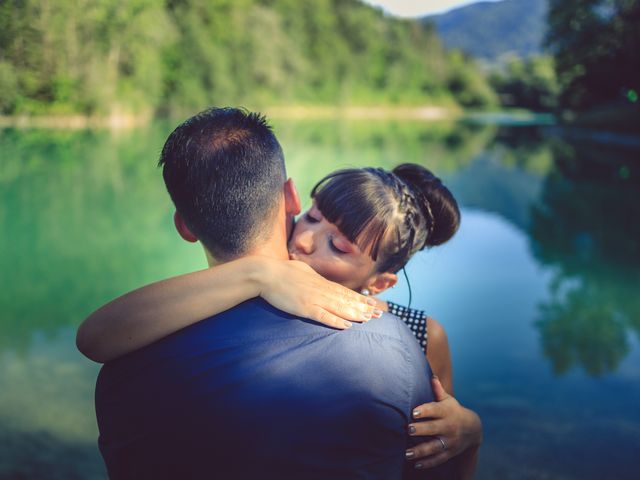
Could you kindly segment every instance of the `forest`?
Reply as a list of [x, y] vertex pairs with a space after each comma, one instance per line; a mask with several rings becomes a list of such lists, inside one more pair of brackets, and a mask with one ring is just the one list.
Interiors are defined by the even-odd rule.
[[[539, 111], [582, 111], [601, 107], [632, 108], [633, 119], [637, 117], [640, 68], [640, 5], [637, 0], [548, 0], [545, 56], [511, 58], [488, 70], [463, 51], [445, 48], [432, 22], [394, 18], [357, 0], [135, 0], [124, 2], [113, 0], [5, 0], [0, 3], [0, 115], [101, 115], [122, 114], [170, 115], [197, 110], [207, 105], [239, 104], [251, 107], [335, 105], [341, 106], [436, 105], [478, 109], [516, 107]], [[514, 19], [492, 18], [492, 31], [497, 37]]]
[[457, 104], [474, 108], [494, 104], [497, 98], [475, 66], [457, 52], [446, 53], [434, 30], [415, 22], [383, 16], [382, 12], [355, 0], [315, 0], [307, 3], [294, 0], [130, 0], [70, 1], [10, 0], [0, 3], [0, 112], [7, 114], [24, 113], [60, 113], [105, 114], [113, 111], [166, 113], [196, 109], [208, 104], [249, 104], [253, 106], [280, 104]]

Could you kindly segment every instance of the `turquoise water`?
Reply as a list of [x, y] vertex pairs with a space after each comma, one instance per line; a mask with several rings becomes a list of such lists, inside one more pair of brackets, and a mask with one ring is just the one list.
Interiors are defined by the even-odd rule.
[[[459, 233], [446, 245], [418, 255], [407, 268], [412, 290], [412, 306], [423, 308], [442, 322], [449, 334], [454, 364], [455, 393], [461, 402], [481, 413], [485, 429], [478, 479], [636, 478], [637, 456], [640, 451], [640, 230], [639, 226], [640, 151], [563, 138], [553, 126], [540, 127], [401, 122], [275, 121], [276, 132], [284, 146], [289, 171], [304, 197], [320, 176], [338, 167], [374, 165], [389, 167], [404, 161], [422, 163], [442, 175], [462, 204], [463, 220]], [[171, 206], [155, 163], [172, 124], [159, 123], [143, 129], [122, 132], [14, 130], [0, 132], [0, 478], [105, 478], [96, 443], [97, 432], [93, 409], [93, 389], [98, 367], [74, 351], [75, 328], [88, 313], [109, 299], [145, 283], [206, 266], [201, 250], [180, 240], [173, 230]], [[406, 304], [409, 292], [403, 279], [386, 297]]]

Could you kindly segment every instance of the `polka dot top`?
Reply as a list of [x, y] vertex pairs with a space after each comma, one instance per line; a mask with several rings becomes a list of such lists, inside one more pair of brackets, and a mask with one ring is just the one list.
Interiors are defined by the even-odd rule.
[[422, 349], [426, 354], [428, 336], [427, 331], [427, 316], [425, 311], [408, 308], [391, 302], [387, 302], [390, 313], [398, 317], [408, 326], [419, 342]]

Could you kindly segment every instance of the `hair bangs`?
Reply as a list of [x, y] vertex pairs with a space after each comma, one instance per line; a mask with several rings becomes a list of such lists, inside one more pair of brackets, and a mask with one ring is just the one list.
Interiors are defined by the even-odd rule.
[[378, 184], [367, 181], [371, 174], [361, 169], [350, 169], [336, 172], [322, 179], [313, 189], [311, 195], [321, 213], [329, 222], [333, 223], [348, 240], [358, 246], [360, 250], [367, 253], [373, 260], [377, 261], [381, 246], [391, 223], [389, 219], [391, 213], [387, 207], [388, 203], [383, 200], [388, 195]]

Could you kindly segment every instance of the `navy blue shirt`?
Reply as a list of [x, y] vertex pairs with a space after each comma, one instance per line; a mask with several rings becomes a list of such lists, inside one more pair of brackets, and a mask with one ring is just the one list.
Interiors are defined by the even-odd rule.
[[411, 331], [397, 318], [388, 314], [342, 332], [280, 312], [260, 299], [252, 299], [228, 311], [192, 325], [153, 344], [103, 366], [96, 385], [96, 411], [100, 434], [99, 446], [111, 478], [279, 478], [331, 479], [372, 478], [390, 480], [414, 474], [404, 458], [404, 449], [418, 442], [406, 434], [413, 407], [433, 400], [429, 379], [432, 373]]

